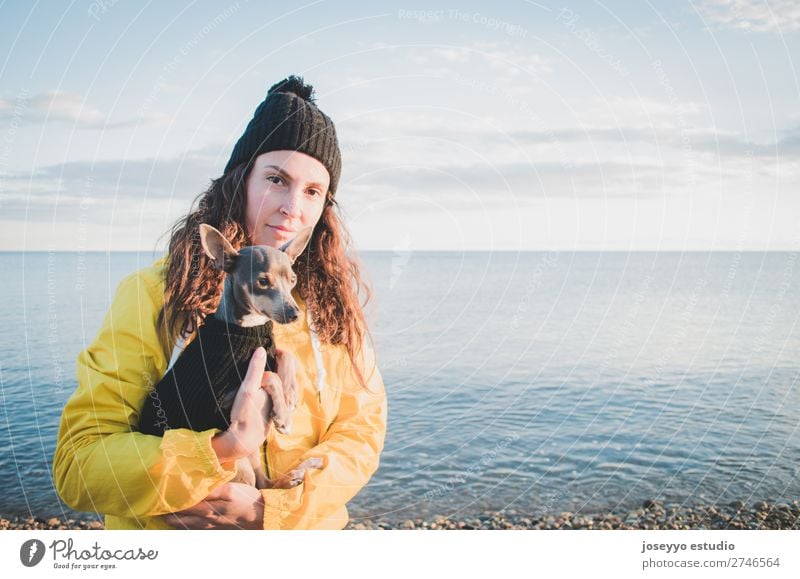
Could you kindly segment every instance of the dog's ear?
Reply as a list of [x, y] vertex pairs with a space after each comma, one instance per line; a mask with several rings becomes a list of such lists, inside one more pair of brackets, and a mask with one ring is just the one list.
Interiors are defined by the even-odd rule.
[[207, 224], [200, 224], [199, 228], [201, 244], [206, 254], [213, 260], [216, 267], [226, 272], [232, 271], [235, 265], [238, 253], [223, 235], [223, 234], [213, 227]]
[[296, 261], [297, 257], [301, 254], [310, 241], [314, 229], [310, 227], [299, 232], [296, 237], [279, 248], [287, 255], [287, 256], [292, 264]]

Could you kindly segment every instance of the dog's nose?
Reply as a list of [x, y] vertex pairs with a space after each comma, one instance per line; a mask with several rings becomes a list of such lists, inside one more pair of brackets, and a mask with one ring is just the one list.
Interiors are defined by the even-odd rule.
[[287, 314], [287, 318], [290, 323], [295, 321], [297, 320], [299, 316], [297, 311], [293, 310]]

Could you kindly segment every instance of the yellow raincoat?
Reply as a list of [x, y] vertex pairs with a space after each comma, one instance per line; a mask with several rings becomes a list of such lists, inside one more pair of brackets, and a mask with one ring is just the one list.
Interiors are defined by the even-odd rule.
[[[195, 432], [184, 429], [168, 430], [162, 438], [137, 433], [138, 414], [145, 397], [165, 372], [170, 359], [157, 338], [156, 319], [164, 301], [164, 259], [125, 278], [119, 285], [111, 307], [94, 342], [77, 357], [78, 387], [63, 410], [53, 468], [55, 487], [65, 503], [75, 510], [104, 513], [107, 529], [171, 529], [159, 516], [196, 505], [216, 488], [233, 478], [235, 471], [222, 468], [209, 442], [217, 430]], [[384, 386], [372, 350], [366, 347], [360, 362], [369, 389], [362, 388], [343, 347], [319, 343], [308, 327], [303, 301], [297, 300], [304, 314], [294, 324], [273, 326], [277, 345], [298, 358], [299, 404], [293, 416], [290, 436], [271, 431], [261, 453], [269, 478], [285, 473], [309, 457], [322, 457], [324, 469], [308, 471], [303, 484], [288, 490], [261, 490], [265, 502], [264, 529], [341, 529], [349, 522], [345, 505], [365, 485], [378, 466], [386, 429], [386, 401]]]

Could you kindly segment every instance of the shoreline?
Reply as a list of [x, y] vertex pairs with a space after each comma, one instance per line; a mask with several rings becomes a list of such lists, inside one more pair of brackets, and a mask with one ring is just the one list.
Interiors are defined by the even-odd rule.
[[[400, 522], [375, 519], [352, 519], [345, 530], [488, 530], [662, 530], [800, 530], [800, 502], [774, 504], [761, 501], [748, 505], [741, 501], [720, 505], [686, 507], [667, 505], [660, 501], [647, 500], [637, 509], [632, 511], [590, 514], [564, 512], [539, 515], [527, 515], [519, 510], [453, 518], [444, 516], [408, 519]], [[0, 530], [103, 530], [102, 520], [74, 518], [1, 517]]]

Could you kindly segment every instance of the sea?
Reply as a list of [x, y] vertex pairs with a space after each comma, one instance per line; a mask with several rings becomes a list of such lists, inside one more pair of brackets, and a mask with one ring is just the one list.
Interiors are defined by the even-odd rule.
[[[373, 292], [367, 311], [389, 400], [389, 423], [381, 464], [371, 481], [349, 504], [352, 520], [396, 521], [443, 516], [462, 519], [490, 512], [540, 514], [566, 511], [585, 513], [628, 511], [651, 499], [682, 507], [736, 502], [788, 502], [800, 498], [800, 267], [797, 252], [434, 252], [404, 250], [360, 254]], [[0, 335], [0, 502], [0, 516], [76, 517], [54, 491], [51, 468], [61, 410], [76, 386], [75, 358], [95, 336], [121, 278], [160, 257], [150, 252], [0, 252], [0, 312], [6, 328]]]

